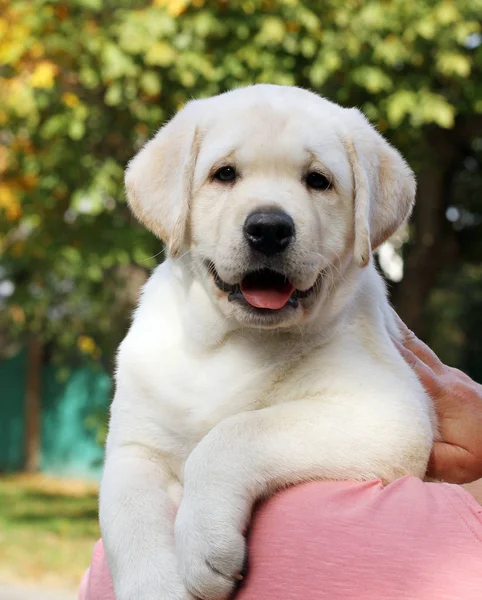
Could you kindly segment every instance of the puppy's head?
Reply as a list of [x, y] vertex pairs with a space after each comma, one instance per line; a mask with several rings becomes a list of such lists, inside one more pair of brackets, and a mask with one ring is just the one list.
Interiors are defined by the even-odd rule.
[[416, 191], [413, 174], [402, 158], [370, 125], [357, 109], [345, 109], [305, 90], [280, 86], [259, 85], [234, 91], [209, 99], [190, 102], [131, 160], [125, 176], [129, 202], [137, 217], [165, 242], [173, 259], [187, 253], [193, 272], [225, 315], [235, 317], [241, 324], [262, 327], [287, 327], [305, 322], [319, 305], [330, 284], [354, 263], [361, 269], [369, 263], [373, 250], [398, 229], [410, 213]]

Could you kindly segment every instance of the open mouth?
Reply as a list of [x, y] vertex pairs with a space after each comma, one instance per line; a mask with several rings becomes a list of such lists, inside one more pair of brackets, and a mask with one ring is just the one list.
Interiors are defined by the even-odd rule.
[[289, 280], [281, 273], [268, 269], [263, 269], [249, 273], [237, 284], [232, 285], [225, 282], [219, 277], [213, 263], [209, 262], [207, 267], [213, 278], [216, 285], [221, 291], [228, 292], [228, 301], [241, 301], [254, 308], [272, 311], [280, 310], [285, 307], [298, 308], [299, 299], [308, 297], [315, 289], [320, 279], [309, 289], [305, 291], [297, 290]]

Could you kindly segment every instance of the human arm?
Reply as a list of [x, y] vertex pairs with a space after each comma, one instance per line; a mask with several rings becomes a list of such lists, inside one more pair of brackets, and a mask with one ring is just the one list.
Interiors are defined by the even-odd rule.
[[[380, 387], [380, 380], [390, 376], [375, 364], [376, 377], [366, 378], [366, 368], [353, 366], [350, 379], [338, 377], [333, 373], [333, 380], [346, 387], [331, 395], [325, 390], [321, 397], [284, 403], [267, 408], [238, 415], [222, 422], [211, 431], [192, 452], [185, 466], [185, 483], [184, 496], [176, 520], [176, 541], [182, 577], [188, 588], [198, 597], [210, 600], [227, 597], [244, 563], [244, 534], [255, 502], [280, 488], [313, 479], [367, 480], [380, 478], [387, 483], [412, 472], [423, 476], [432, 442], [430, 424], [427, 416], [426, 430], [420, 431], [420, 412], [408, 410], [403, 382], [397, 379], [386, 381]], [[392, 402], [388, 411], [386, 389], [393, 389]], [[356, 386], [358, 402], [351, 402], [354, 391], [347, 388], [350, 384]], [[376, 436], [370, 434], [373, 429], [380, 433]], [[363, 389], [359, 388], [359, 381], [364, 381]]]
[[[385, 487], [377, 480], [362, 483], [346, 482], [315, 482], [287, 488], [260, 504], [255, 510], [248, 538], [250, 567], [235, 600], [277, 600], [287, 598], [360, 600], [360, 591], [373, 600], [409, 597], [414, 600], [437, 600], [441, 597], [468, 600], [479, 600], [482, 587], [482, 544], [482, 512], [457, 485], [426, 483], [414, 477], [405, 477]], [[116, 600], [101, 541], [95, 547], [90, 568], [84, 577], [78, 600]], [[379, 585], [381, 572], [383, 576], [383, 585]]]

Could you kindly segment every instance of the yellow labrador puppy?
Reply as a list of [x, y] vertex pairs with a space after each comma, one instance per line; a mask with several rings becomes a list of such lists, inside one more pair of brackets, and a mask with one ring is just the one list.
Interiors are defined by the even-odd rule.
[[371, 260], [372, 252], [406, 220], [414, 203], [415, 177], [400, 155], [373, 129], [358, 110], [343, 108], [300, 88], [258, 85], [187, 104], [134, 158], [126, 171], [128, 202], [139, 219], [166, 242], [170, 257], [155, 270], [145, 287], [131, 329], [120, 347], [105, 466], [100, 495], [100, 521], [117, 600], [221, 600], [230, 594], [242, 570], [245, 557], [245, 532], [254, 502], [281, 487], [307, 480], [380, 478], [386, 483], [409, 473], [423, 478], [436, 429], [432, 409], [423, 388], [390, 342], [396, 331], [382, 280]]

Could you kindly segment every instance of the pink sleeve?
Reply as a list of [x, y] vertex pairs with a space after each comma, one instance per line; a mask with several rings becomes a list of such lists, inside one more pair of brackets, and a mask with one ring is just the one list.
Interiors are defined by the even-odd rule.
[[108, 566], [105, 558], [102, 540], [98, 540], [94, 548], [91, 564], [89, 568], [84, 575], [80, 586], [78, 600], [115, 600], [114, 590]]
[[[384, 488], [380, 482], [352, 483], [327, 482], [306, 484], [285, 490], [264, 503], [255, 514], [249, 537], [249, 570], [243, 585], [236, 596], [236, 600], [435, 600], [482, 600], [482, 509], [468, 493], [458, 486], [423, 482], [413, 477], [405, 477]], [[90, 569], [84, 577], [79, 600], [115, 600], [102, 545], [97, 543]]]

